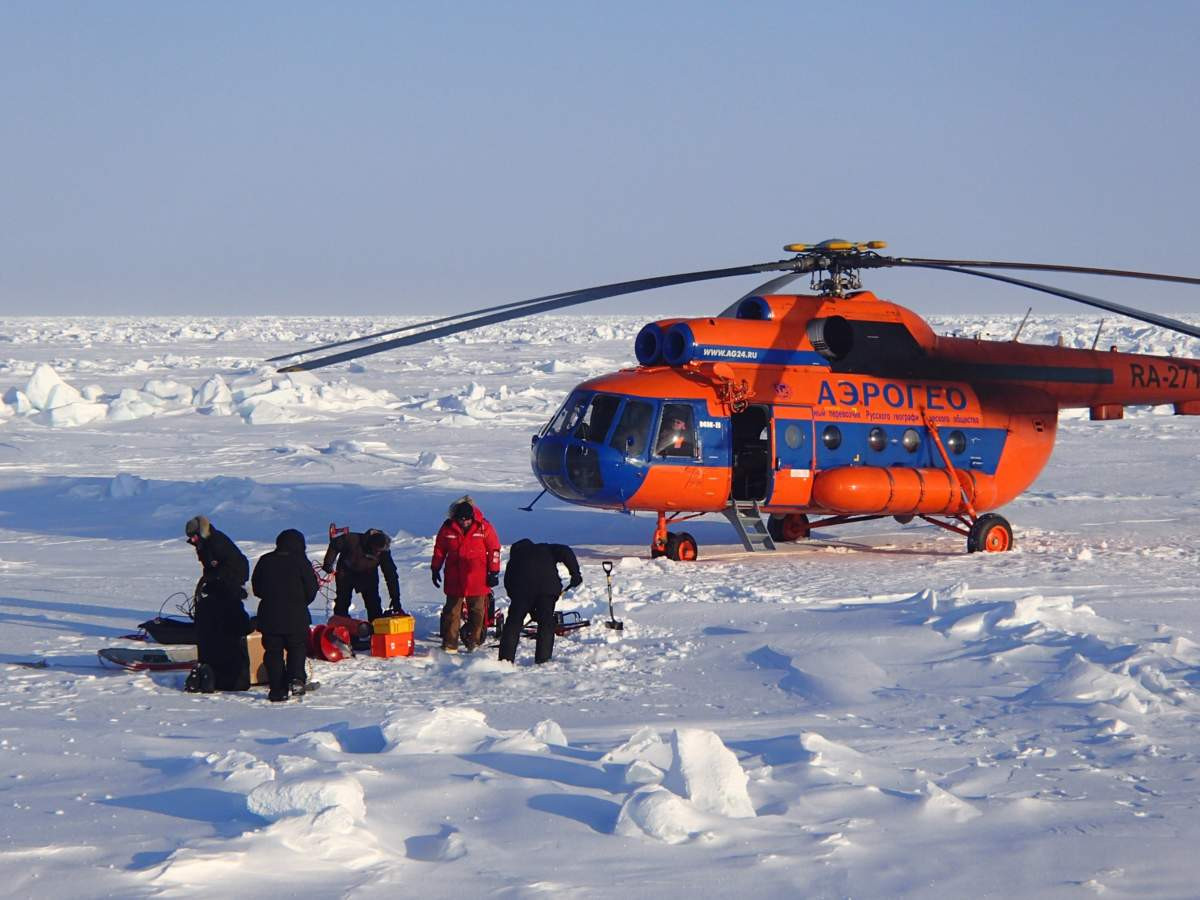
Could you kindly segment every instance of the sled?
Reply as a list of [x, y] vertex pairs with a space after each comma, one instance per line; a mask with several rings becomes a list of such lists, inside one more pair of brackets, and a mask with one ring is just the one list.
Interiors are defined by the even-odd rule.
[[197, 646], [176, 645], [168, 648], [105, 648], [99, 650], [98, 655], [102, 665], [110, 665], [132, 671], [157, 671], [190, 670], [198, 661]]
[[[590, 620], [584, 619], [578, 611], [569, 611], [565, 612], [555, 611], [555, 635], [560, 636], [590, 626]], [[522, 634], [527, 637], [535, 638], [537, 634], [537, 624], [533, 620], [523, 625]]]

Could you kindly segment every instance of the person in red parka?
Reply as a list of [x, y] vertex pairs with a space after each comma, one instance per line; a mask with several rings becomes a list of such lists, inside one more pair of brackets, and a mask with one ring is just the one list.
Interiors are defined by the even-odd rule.
[[446, 600], [440, 617], [442, 649], [453, 654], [458, 651], [463, 600], [468, 604], [467, 634], [462, 639], [468, 653], [482, 642], [487, 598], [490, 589], [499, 583], [500, 559], [500, 542], [495, 529], [468, 497], [451, 506], [450, 515], [437, 532], [431, 564], [433, 585], [437, 587], [444, 585]]

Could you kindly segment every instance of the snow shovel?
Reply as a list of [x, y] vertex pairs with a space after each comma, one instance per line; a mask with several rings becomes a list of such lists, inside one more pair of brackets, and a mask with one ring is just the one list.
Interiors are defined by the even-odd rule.
[[623, 621], [616, 620], [613, 613], [612, 596], [612, 580], [611, 575], [613, 568], [613, 563], [608, 560], [602, 561], [602, 567], [606, 575], [609, 613], [609, 620], [604, 622], [605, 627], [614, 630], [623, 631]]

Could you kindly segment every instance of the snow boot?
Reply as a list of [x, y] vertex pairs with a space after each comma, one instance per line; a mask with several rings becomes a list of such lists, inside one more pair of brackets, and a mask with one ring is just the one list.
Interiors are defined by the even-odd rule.
[[189, 673], [185, 681], [184, 690], [190, 693], [211, 693], [215, 691], [215, 673], [211, 666], [205, 663], [197, 663]]
[[290, 688], [290, 695], [298, 699], [302, 699], [306, 692], [306, 683], [298, 679], [291, 681]]

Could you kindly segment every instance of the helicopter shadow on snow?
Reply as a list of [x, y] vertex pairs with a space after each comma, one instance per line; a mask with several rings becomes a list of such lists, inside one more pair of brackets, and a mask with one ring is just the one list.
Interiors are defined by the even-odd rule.
[[[296, 528], [308, 537], [310, 554], [324, 548], [330, 523], [360, 531], [373, 526], [394, 535], [432, 538], [448, 514], [449, 505], [468, 493], [495, 527], [504, 547], [523, 537], [584, 547], [605, 544], [648, 547], [654, 525], [653, 518], [578, 507], [543, 498], [530, 513], [522, 510], [535, 492], [441, 486], [372, 487], [354, 483], [296, 483], [260, 482], [250, 478], [220, 477], [198, 481], [51, 476], [32, 484], [0, 491], [0, 524], [20, 530], [29, 542], [48, 537], [84, 540], [162, 542], [165, 549], [176, 541], [184, 552], [183, 526], [190, 517], [204, 513], [251, 556], [252, 543], [268, 549], [282, 529]], [[729, 543], [731, 527], [723, 520], [688, 522], [688, 527], [701, 543]], [[79, 546], [65, 551], [79, 553]]]

